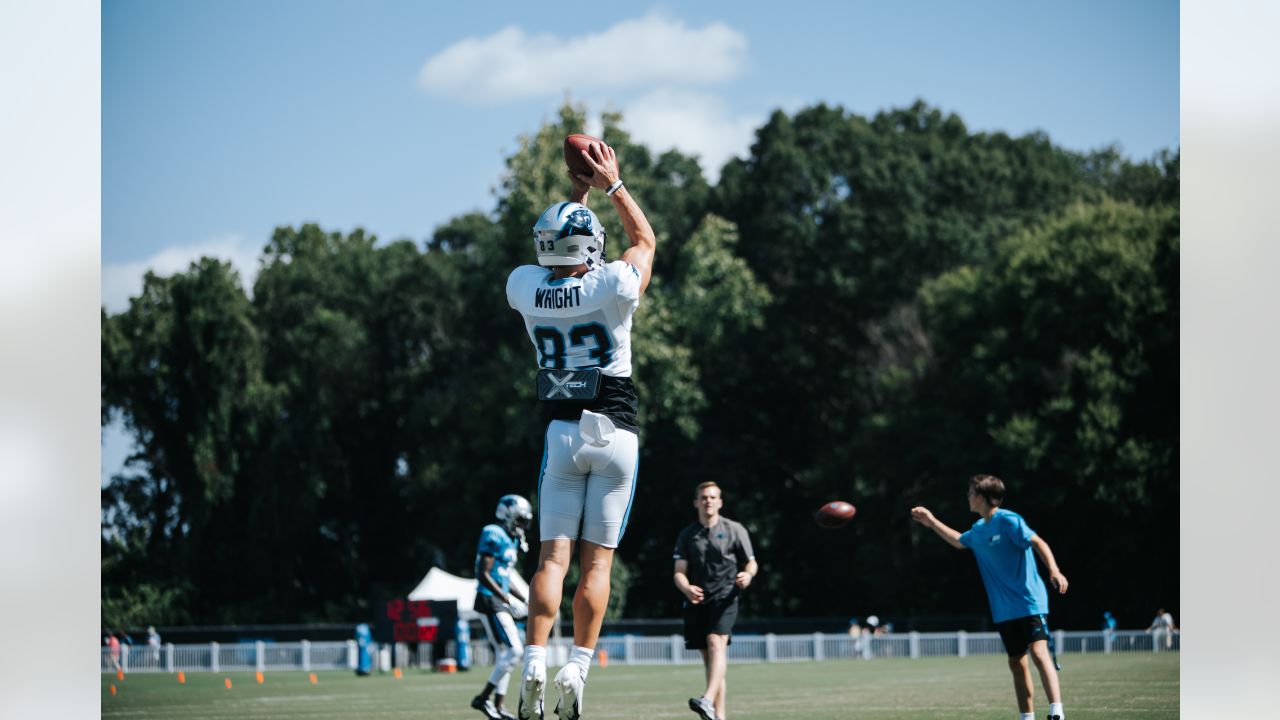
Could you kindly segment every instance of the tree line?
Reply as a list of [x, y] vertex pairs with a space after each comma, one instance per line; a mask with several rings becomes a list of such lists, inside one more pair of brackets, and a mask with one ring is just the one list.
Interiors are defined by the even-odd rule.
[[[1135, 625], [1178, 598], [1178, 342], [1179, 156], [1175, 150], [1135, 163], [1113, 148], [1078, 153], [1055, 146], [1046, 135], [972, 132], [959, 117], [919, 103], [867, 117], [824, 104], [769, 117], [745, 158], [731, 160], [711, 186], [695, 157], [633, 143], [617, 114], [604, 116], [604, 134], [659, 238], [654, 279], [634, 323], [634, 374], [641, 397], [642, 453], [634, 510], [615, 570], [611, 617], [669, 617], [679, 613], [669, 553], [679, 528], [693, 521], [692, 487], [709, 478], [723, 485], [726, 515], [748, 525], [763, 569], [743, 606], [747, 615], [983, 615], [987, 608], [974, 563], [909, 523], [908, 508], [925, 502], [952, 526], [968, 527], [965, 482], [975, 472], [997, 473], [1010, 485], [1007, 502], [1052, 544], [1073, 589], [1052, 604], [1056, 623], [1092, 628], [1104, 609]], [[126, 311], [102, 315], [102, 422], [123, 421], [138, 449], [102, 492], [103, 622], [109, 625], [367, 620], [374, 602], [408, 591], [432, 565], [470, 576], [477, 536], [503, 493], [520, 492], [535, 502], [542, 435], [532, 397], [534, 362], [521, 320], [505, 303], [505, 278], [515, 266], [533, 262], [529, 230], [543, 208], [567, 195], [560, 142], [585, 127], [585, 109], [567, 105], [509, 156], [492, 212], [457, 215], [424, 241], [380, 241], [360, 229], [344, 235], [313, 225], [277, 228], [264, 248], [251, 289], [228, 263], [206, 257], [173, 276], [149, 275]], [[829, 499], [847, 499], [860, 509], [853, 523], [837, 532], [816, 527], [810, 513]], [[593, 197], [615, 258], [626, 241], [611, 204]]]

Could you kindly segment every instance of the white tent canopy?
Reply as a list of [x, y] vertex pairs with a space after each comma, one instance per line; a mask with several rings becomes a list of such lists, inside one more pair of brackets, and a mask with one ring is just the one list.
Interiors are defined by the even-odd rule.
[[[476, 592], [476, 580], [456, 576], [437, 568], [432, 568], [407, 598], [411, 600], [434, 600], [441, 601], [456, 600], [460, 619], [467, 620], [480, 617], [473, 609]], [[528, 597], [527, 583], [515, 572], [511, 572], [509, 577], [510, 585]]]

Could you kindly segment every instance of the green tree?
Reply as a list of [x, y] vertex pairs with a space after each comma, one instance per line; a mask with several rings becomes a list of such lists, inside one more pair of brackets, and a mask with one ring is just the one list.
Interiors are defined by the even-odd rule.
[[[979, 470], [1005, 475], [1014, 489], [1010, 499], [1054, 545], [1065, 568], [1078, 567], [1065, 619], [1093, 618], [1102, 599], [1113, 609], [1176, 596], [1176, 554], [1156, 550], [1176, 542], [1179, 155], [1176, 151], [1133, 163], [1111, 147], [1084, 154], [1058, 149], [1043, 134], [972, 133], [959, 118], [921, 103], [864, 117], [822, 104], [768, 119], [747, 157], [730, 161], [712, 189], [695, 159], [674, 151], [657, 154], [630, 139], [620, 115], [605, 114], [603, 136], [618, 150], [624, 179], [658, 234], [656, 273], [633, 325], [635, 376], [641, 399], [642, 469], [627, 537], [619, 553], [611, 616], [673, 616], [679, 605], [671, 581], [671, 543], [693, 516], [692, 486], [711, 478], [724, 486], [727, 513], [751, 529], [763, 573], [746, 600], [746, 614], [983, 613], [985, 600], [971, 570], [911, 527], [905, 509], [922, 501], [961, 523], [964, 479]], [[543, 430], [531, 394], [535, 365], [521, 319], [507, 304], [503, 287], [512, 268], [533, 261], [529, 230], [544, 208], [568, 194], [560, 141], [585, 127], [585, 109], [567, 104], [555, 119], [517, 141], [490, 212], [458, 215], [421, 244], [303, 226], [273, 232], [250, 298], [229, 266], [207, 258], [170, 277], [151, 276], [125, 313], [102, 315], [102, 422], [121, 417], [139, 445], [126, 470], [103, 490], [104, 623], [343, 620], [366, 616], [373, 602], [405, 591], [432, 565], [470, 575], [476, 537], [501, 495], [516, 491], [535, 500]], [[823, 531], [808, 520], [813, 508], [834, 497], [853, 500], [860, 515], [842, 532]], [[594, 192], [591, 203], [609, 231], [608, 256], [615, 259], [627, 243], [610, 202]]]
[[148, 273], [140, 296], [131, 300], [129, 310], [115, 316], [103, 315], [102, 399], [104, 422], [119, 413], [140, 447], [120, 474], [103, 489], [103, 583], [109, 599], [115, 586], [124, 588], [149, 582], [163, 583], [152, 596], [169, 597], [168, 589], [181, 586], [191, 568], [203, 565], [216, 540], [210, 528], [232, 508], [236, 483], [254, 474], [258, 429], [272, 406], [272, 396], [262, 377], [263, 358], [250, 307], [234, 270], [227, 264], [204, 258], [185, 272], [165, 279]]

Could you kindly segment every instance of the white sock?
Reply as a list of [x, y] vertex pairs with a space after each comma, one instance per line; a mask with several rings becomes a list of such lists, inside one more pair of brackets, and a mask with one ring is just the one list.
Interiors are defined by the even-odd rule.
[[546, 646], [527, 645], [524, 652], [523, 664], [527, 675], [531, 666], [535, 662], [545, 668], [546, 662]]
[[588, 673], [592, 657], [594, 653], [594, 649], [577, 646], [574, 646], [568, 662], [577, 665], [581, 671], [581, 676], [585, 679]]
[[1035, 716], [1034, 711], [1030, 713], [1019, 713], [1019, 720], [1035, 720]]
[[1049, 713], [1051, 715], [1057, 715], [1065, 720], [1065, 716], [1063, 712], [1063, 708], [1062, 703], [1051, 703]]

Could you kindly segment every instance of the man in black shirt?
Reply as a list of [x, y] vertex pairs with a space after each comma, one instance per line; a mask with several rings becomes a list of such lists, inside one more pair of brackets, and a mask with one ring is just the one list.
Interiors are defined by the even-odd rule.
[[696, 487], [694, 504], [698, 512], [698, 520], [678, 534], [674, 552], [674, 579], [676, 587], [684, 594], [684, 632], [686, 648], [699, 650], [703, 658], [707, 681], [706, 690], [700, 698], [689, 699], [689, 707], [704, 720], [726, 720], [726, 676], [727, 647], [731, 642], [731, 633], [738, 611], [738, 600], [742, 590], [750, 585], [758, 571], [748, 533], [741, 524], [720, 515], [723, 503], [719, 486], [714, 482], [704, 482]]

